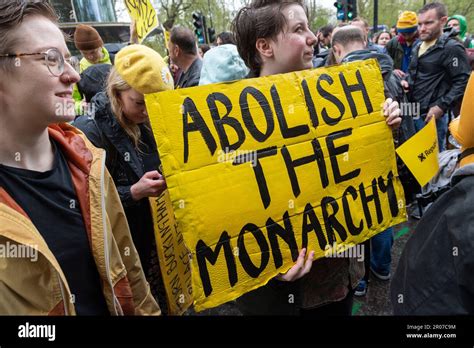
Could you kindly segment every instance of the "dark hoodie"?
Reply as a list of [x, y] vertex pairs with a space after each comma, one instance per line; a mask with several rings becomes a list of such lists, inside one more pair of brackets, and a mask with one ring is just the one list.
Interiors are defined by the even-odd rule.
[[413, 49], [412, 57], [409, 68], [408, 82], [410, 86], [409, 99], [412, 102], [416, 102], [420, 103], [420, 113], [423, 118], [427, 115], [429, 109], [436, 105], [446, 112], [449, 108], [463, 96], [471, 70], [464, 47], [456, 38], [457, 32], [451, 28], [446, 28], [435, 44], [428, 49], [422, 56], [418, 57], [421, 42], [417, 43]]

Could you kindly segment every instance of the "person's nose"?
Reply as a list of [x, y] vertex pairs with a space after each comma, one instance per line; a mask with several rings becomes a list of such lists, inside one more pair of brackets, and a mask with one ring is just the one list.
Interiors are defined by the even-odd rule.
[[308, 45], [312, 46], [316, 44], [317, 40], [317, 38], [312, 31], [308, 29], [308, 36], [307, 41]]
[[60, 77], [63, 82], [67, 84], [72, 84], [76, 83], [80, 81], [80, 76], [72, 66], [67, 62], [65, 62], [64, 65], [64, 70]]

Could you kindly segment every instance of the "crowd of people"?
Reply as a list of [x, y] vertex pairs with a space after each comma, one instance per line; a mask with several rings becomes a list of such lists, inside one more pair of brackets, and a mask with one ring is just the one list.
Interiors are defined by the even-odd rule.
[[[432, 2], [415, 12], [402, 11], [394, 28], [371, 36], [368, 21], [357, 16], [350, 23], [328, 24], [315, 31], [310, 26], [303, 1], [254, 0], [239, 10], [229, 31], [218, 34], [215, 45], [198, 45], [192, 29], [177, 25], [171, 29], [166, 58], [150, 48], [133, 42], [114, 55], [107, 51], [98, 32], [91, 25], [77, 25], [73, 40], [83, 58], [75, 65], [57, 22], [57, 16], [47, 0], [0, 0], [0, 193], [0, 243], [18, 247], [34, 245], [40, 255], [36, 262], [23, 258], [0, 257], [0, 314], [29, 315], [149, 315], [168, 314], [148, 198], [159, 196], [167, 187], [160, 168], [160, 158], [150, 125], [144, 96], [150, 93], [222, 82], [261, 77], [375, 58], [381, 67], [385, 98], [383, 113], [397, 147], [422, 129], [432, 118], [436, 120], [439, 149], [443, 151], [453, 146], [460, 146], [458, 167], [450, 179], [451, 188], [420, 214], [416, 198], [421, 189], [403, 163], [397, 163], [409, 213], [421, 221], [406, 246], [395, 274], [391, 274], [393, 229], [389, 228], [364, 243], [365, 261], [354, 258], [324, 258], [313, 261], [314, 251], [301, 249], [294, 266], [265, 285], [238, 298], [236, 304], [244, 315], [299, 315], [308, 316], [351, 315], [353, 297], [366, 295], [371, 274], [383, 281], [391, 280], [391, 298], [394, 314], [474, 314], [474, 216], [469, 202], [474, 200], [474, 124], [471, 106], [474, 95], [474, 82], [470, 81], [472, 40], [464, 16], [449, 13], [442, 3]], [[287, 301], [290, 294], [296, 296], [296, 301]]]

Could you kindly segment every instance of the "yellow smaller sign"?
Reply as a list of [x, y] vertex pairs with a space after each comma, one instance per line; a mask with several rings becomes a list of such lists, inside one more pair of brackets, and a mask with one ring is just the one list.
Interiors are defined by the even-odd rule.
[[169, 315], [181, 315], [193, 304], [193, 296], [191, 272], [191, 255], [184, 242], [183, 236], [178, 227], [175, 219], [171, 201], [168, 190], [165, 190], [158, 198], [149, 198], [153, 221], [160, 268], [166, 293]]
[[421, 186], [425, 185], [435, 176], [439, 169], [438, 155], [439, 151], [436, 127], [435, 118], [433, 117], [429, 123], [422, 129], [418, 133], [413, 136], [396, 150], [397, 153], [413, 174], [416, 179]]
[[129, 13], [130, 17], [136, 22], [136, 28], [139, 42], [141, 43], [146, 37], [152, 31], [159, 25], [157, 15], [155, 10], [150, 1], [151, 0], [125, 0], [125, 4]]

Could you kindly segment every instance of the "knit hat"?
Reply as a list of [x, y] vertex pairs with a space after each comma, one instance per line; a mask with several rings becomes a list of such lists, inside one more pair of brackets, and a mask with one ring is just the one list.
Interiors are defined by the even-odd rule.
[[[474, 82], [473, 75], [471, 75], [466, 88], [461, 108], [460, 116], [451, 122], [449, 126], [449, 130], [457, 142], [462, 146], [461, 150], [463, 151], [467, 149], [474, 148], [474, 112], [473, 114], [474, 106]], [[463, 166], [467, 164], [474, 163], [474, 156], [471, 155], [461, 160], [460, 166]]]
[[242, 79], [246, 77], [249, 71], [241, 57], [239, 55], [236, 45], [230, 44], [224, 44], [211, 49], [205, 53], [200, 78], [199, 85], [204, 85], [213, 83], [230, 81]]
[[74, 35], [74, 42], [77, 49], [82, 51], [87, 50], [91, 50], [96, 49], [103, 46], [104, 44], [101, 37], [97, 31], [97, 30], [90, 26], [81, 24], [76, 27]]
[[173, 89], [174, 85], [173, 79], [168, 67], [161, 55], [152, 49], [143, 45], [130, 45], [117, 52], [115, 59], [115, 67], [120, 76], [125, 80], [130, 87], [143, 94], [148, 94]]
[[404, 11], [400, 15], [396, 25], [398, 34], [399, 33], [412, 33], [416, 31], [418, 26], [418, 21], [416, 13], [411, 11]]

